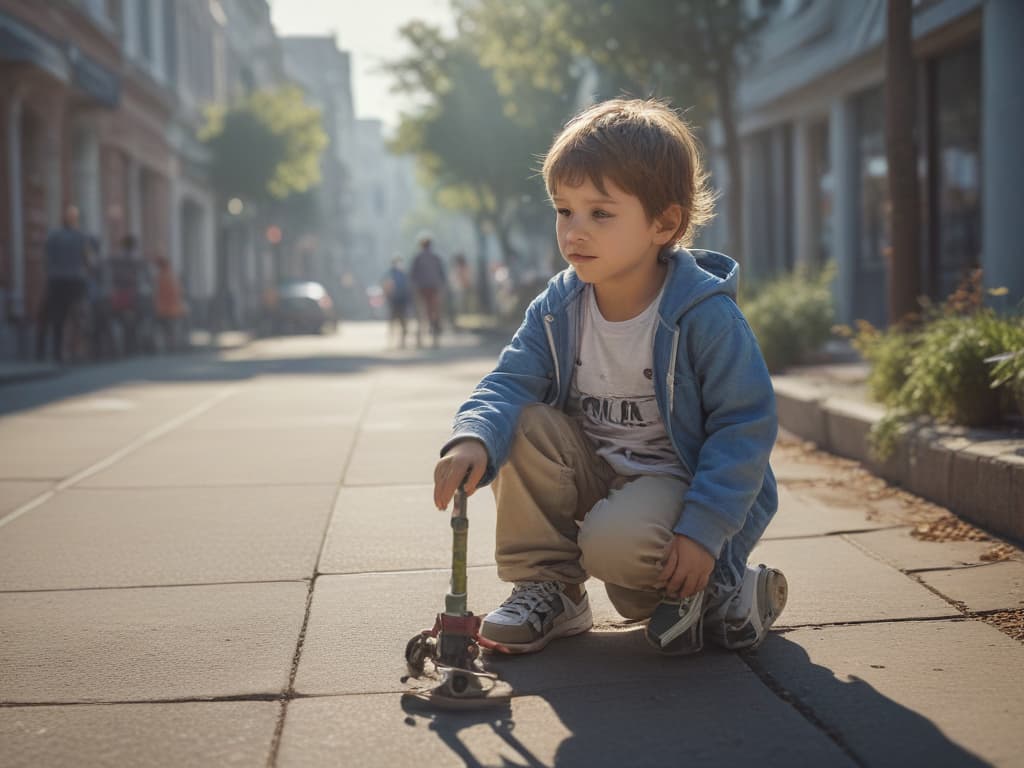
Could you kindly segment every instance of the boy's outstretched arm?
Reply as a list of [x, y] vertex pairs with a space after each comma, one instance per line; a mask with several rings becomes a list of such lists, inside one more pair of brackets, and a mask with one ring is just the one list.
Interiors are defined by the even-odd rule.
[[541, 294], [528, 308], [523, 323], [501, 354], [494, 370], [482, 379], [467, 400], [460, 407], [455, 417], [451, 437], [441, 449], [442, 463], [454, 450], [467, 441], [478, 441], [484, 449], [482, 476], [471, 485], [473, 489], [490, 482], [506, 459], [522, 408], [527, 405], [543, 401], [555, 383], [554, 367], [544, 327], [543, 310], [545, 294]]
[[476, 489], [487, 468], [488, 460], [486, 448], [483, 443], [474, 438], [467, 438], [455, 444], [436, 464], [434, 474], [434, 503], [439, 510], [445, 510], [460, 485], [464, 483], [464, 489], [467, 496], [471, 495]]

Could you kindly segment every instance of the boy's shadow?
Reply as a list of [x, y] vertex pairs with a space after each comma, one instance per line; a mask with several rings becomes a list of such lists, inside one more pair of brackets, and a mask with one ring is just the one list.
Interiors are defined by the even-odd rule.
[[[760, 652], [742, 655], [710, 650], [691, 658], [663, 658], [647, 647], [641, 630], [599, 631], [553, 644], [539, 656], [488, 658], [488, 666], [517, 690], [511, 708], [470, 713], [439, 713], [414, 703], [402, 703], [408, 720], [428, 718], [429, 727], [466, 766], [598, 766], [731, 765], [756, 760], [759, 764], [985, 766], [990, 765], [948, 738], [930, 720], [884, 696], [863, 680], [841, 681], [829, 668], [811, 663], [804, 648], [778, 634], [771, 636]], [[483, 751], [484, 743], [460, 731], [485, 723], [513, 750], [514, 759]], [[786, 690], [778, 683], [782, 670], [797, 690]], [[807, 691], [814, 708], [798, 692]]]

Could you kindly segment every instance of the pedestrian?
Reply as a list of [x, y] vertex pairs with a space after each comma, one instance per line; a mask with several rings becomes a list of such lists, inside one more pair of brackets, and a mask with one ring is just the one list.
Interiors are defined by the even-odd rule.
[[153, 305], [153, 281], [149, 265], [140, 254], [137, 238], [130, 233], [121, 238], [120, 253], [111, 262], [113, 288], [111, 299], [112, 311], [124, 333], [124, 347], [127, 354], [131, 355], [152, 348]]
[[492, 481], [497, 507], [496, 557], [499, 577], [514, 584], [510, 597], [483, 620], [480, 634], [514, 652], [538, 651], [553, 639], [590, 630], [593, 620], [584, 582], [591, 575], [603, 581], [613, 606], [627, 619], [649, 620], [645, 632], [650, 643], [665, 654], [695, 654], [707, 641], [731, 650], [759, 645], [786, 603], [787, 583], [780, 570], [747, 567], [748, 556], [777, 509], [776, 481], [768, 463], [778, 427], [772, 384], [757, 343], [735, 301], [739, 266], [725, 254], [687, 249], [696, 228], [710, 217], [712, 200], [692, 130], [664, 103], [653, 100], [614, 100], [595, 105], [569, 121], [546, 155], [542, 173], [556, 212], [556, 237], [569, 267], [554, 278], [526, 311], [524, 322], [489, 373], [460, 408], [434, 474], [434, 502], [443, 510], [463, 481], [467, 494]]
[[453, 276], [455, 285], [457, 313], [468, 314], [470, 310], [470, 300], [472, 289], [472, 273], [467, 259], [464, 253], [458, 252], [453, 257]]
[[165, 349], [175, 352], [180, 346], [182, 328], [187, 311], [182, 295], [182, 288], [169, 260], [163, 255], [157, 257], [157, 283], [155, 307], [157, 322], [161, 330]]
[[36, 356], [41, 360], [45, 358], [48, 338], [52, 338], [53, 357], [58, 363], [63, 361], [65, 326], [71, 311], [86, 296], [86, 281], [90, 264], [89, 252], [90, 246], [89, 238], [79, 229], [79, 211], [75, 205], [68, 205], [65, 209], [61, 227], [51, 232], [45, 241], [45, 256], [46, 288], [40, 315], [39, 331], [37, 335]]
[[116, 356], [117, 345], [115, 341], [114, 322], [111, 304], [113, 289], [113, 277], [110, 258], [97, 258], [93, 264], [89, 275], [88, 286], [91, 320], [91, 354], [94, 361]]
[[417, 313], [416, 344], [422, 346], [423, 327], [426, 323], [429, 327], [434, 348], [439, 345], [441, 326], [441, 302], [447, 281], [443, 264], [439, 256], [432, 248], [433, 235], [425, 231], [417, 237], [420, 249], [413, 258], [410, 273]]
[[382, 281], [382, 286], [388, 305], [389, 315], [388, 338], [397, 337], [399, 347], [404, 348], [406, 344], [408, 307], [411, 297], [409, 278], [404, 269], [402, 259], [396, 256]]

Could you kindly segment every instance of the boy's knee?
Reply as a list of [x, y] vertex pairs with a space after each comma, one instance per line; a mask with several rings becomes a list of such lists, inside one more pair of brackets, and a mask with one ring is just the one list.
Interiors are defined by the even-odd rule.
[[581, 553], [581, 564], [588, 574], [605, 582], [619, 585], [629, 590], [645, 590], [652, 589], [661, 565], [646, 552], [648, 548], [637, 534], [635, 527], [619, 524], [613, 520], [593, 521], [585, 518], [579, 530], [577, 543]]

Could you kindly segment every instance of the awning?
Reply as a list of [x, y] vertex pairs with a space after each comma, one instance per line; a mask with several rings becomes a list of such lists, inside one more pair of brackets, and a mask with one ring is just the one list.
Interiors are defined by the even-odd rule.
[[0, 61], [30, 64], [49, 73], [59, 80], [66, 83], [70, 81], [68, 61], [59, 44], [27, 26], [4, 14], [0, 14]]
[[111, 108], [115, 107], [119, 104], [120, 86], [119, 77], [88, 57], [72, 44], [68, 46], [67, 58], [71, 66], [71, 81], [80, 90], [102, 105]]

